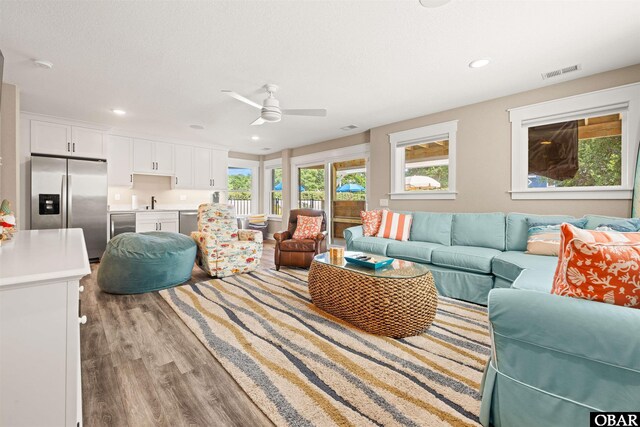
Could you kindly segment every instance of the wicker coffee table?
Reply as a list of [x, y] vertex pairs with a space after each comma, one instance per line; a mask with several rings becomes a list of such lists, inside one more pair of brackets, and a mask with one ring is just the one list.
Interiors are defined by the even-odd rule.
[[[399, 338], [420, 334], [430, 326], [436, 314], [437, 302], [437, 294], [432, 274], [426, 266], [408, 261], [396, 260], [389, 266], [381, 269], [371, 269], [350, 264], [344, 261], [332, 262], [327, 252], [316, 256], [311, 265], [308, 278], [309, 292], [315, 305], [326, 312], [346, 321], [363, 330], [373, 334]], [[386, 258], [378, 255], [367, 254], [375, 258]], [[347, 256], [356, 252], [346, 252]]]

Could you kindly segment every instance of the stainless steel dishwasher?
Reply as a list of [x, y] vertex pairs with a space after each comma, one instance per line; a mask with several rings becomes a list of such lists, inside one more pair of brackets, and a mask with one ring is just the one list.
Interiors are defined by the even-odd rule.
[[117, 235], [127, 232], [136, 232], [136, 213], [110, 213], [110, 239]]
[[197, 210], [190, 210], [188, 211], [179, 211], [179, 232], [185, 235], [190, 236], [192, 231], [198, 231], [197, 220]]

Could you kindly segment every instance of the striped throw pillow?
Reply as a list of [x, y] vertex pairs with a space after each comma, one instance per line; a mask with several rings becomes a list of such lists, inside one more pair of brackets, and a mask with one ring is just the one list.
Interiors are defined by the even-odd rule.
[[393, 239], [402, 241], [406, 241], [409, 239], [412, 220], [412, 215], [395, 213], [387, 210], [383, 210], [381, 224], [377, 236], [378, 237]]

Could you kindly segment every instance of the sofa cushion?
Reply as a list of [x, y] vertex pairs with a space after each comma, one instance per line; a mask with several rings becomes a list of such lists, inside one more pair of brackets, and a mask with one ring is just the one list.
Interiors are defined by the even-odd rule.
[[501, 253], [501, 251], [494, 249], [482, 247], [464, 246], [449, 246], [451, 247], [442, 246], [433, 250], [431, 254], [431, 263], [444, 267], [462, 270], [477, 273], [491, 273], [491, 266], [493, 258]]
[[375, 254], [386, 255], [387, 246], [392, 242], [394, 242], [394, 240], [375, 237], [363, 236], [364, 237], [359, 237], [352, 240], [348, 250], [366, 252]]
[[392, 242], [388, 244], [386, 256], [403, 259], [421, 263], [431, 263], [431, 255], [433, 250], [444, 246], [436, 243], [425, 242], [409, 241], [407, 242]]
[[505, 217], [504, 213], [462, 213], [453, 215], [452, 228], [452, 245], [463, 246], [472, 246], [495, 249], [501, 251], [505, 249]]
[[529, 226], [527, 220], [536, 223], [541, 223], [548, 224], [552, 222], [559, 224], [563, 222], [576, 219], [574, 217], [566, 215], [535, 215], [523, 213], [509, 213], [506, 218], [506, 251], [525, 251], [527, 247], [528, 231]]
[[[602, 225], [613, 226], [612, 228], [617, 231], [629, 231], [633, 232], [637, 231], [640, 226], [640, 219], [636, 218], [628, 218], [612, 217], [596, 215], [584, 215], [588, 222], [584, 228], [588, 229], [593, 230]], [[622, 230], [622, 228], [626, 228], [631, 230]]]
[[513, 283], [511, 287], [517, 289], [530, 290], [545, 293], [550, 293], [552, 288], [555, 269], [547, 269], [543, 268], [541, 269], [526, 269], [522, 271], [518, 277]]
[[[512, 282], [516, 280], [522, 271], [526, 269], [541, 270], [547, 271], [552, 278], [558, 261], [557, 257], [538, 255], [533, 255], [518, 251], [507, 251], [500, 254], [495, 257], [492, 262], [492, 273], [496, 276], [508, 280]], [[550, 289], [551, 283], [548, 284]]]
[[[286, 252], [315, 252], [315, 240], [311, 239], [289, 239], [287, 240], [283, 240], [279, 245], [279, 250]], [[316, 218], [321, 218], [320, 216]]]
[[410, 240], [415, 241], [438, 243], [444, 245], [451, 246], [451, 237], [453, 214], [447, 213], [415, 212], [413, 215], [413, 221], [411, 229]]

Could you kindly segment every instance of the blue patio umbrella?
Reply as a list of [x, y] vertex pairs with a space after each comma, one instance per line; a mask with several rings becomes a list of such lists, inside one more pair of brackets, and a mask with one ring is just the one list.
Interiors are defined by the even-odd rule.
[[[282, 189], [282, 183], [278, 183], [274, 188], [275, 191], [281, 191]], [[305, 191], [305, 188], [302, 186], [300, 186], [300, 191]]]
[[337, 192], [349, 192], [354, 193], [361, 192], [365, 191], [365, 188], [358, 184], [352, 183], [348, 183], [350, 184], [345, 184], [336, 189]]

